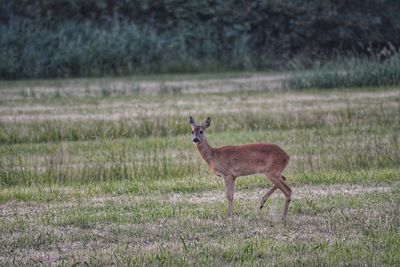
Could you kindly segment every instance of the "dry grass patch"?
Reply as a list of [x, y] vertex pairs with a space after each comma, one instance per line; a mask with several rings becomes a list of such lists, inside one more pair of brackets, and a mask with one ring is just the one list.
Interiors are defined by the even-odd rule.
[[[108, 97], [117, 95], [130, 96], [146, 96], [180, 94], [213, 93], [245, 91], [254, 91], [275, 90], [282, 89], [282, 81], [287, 77], [283, 75], [258, 74], [256, 75], [246, 75], [246, 77], [232, 78], [233, 77], [219, 78], [192, 79], [186, 80], [182, 79], [172, 80], [170, 78], [157, 80], [136, 80], [119, 78], [109, 79], [92, 79], [88, 80], [82, 79], [73, 79], [55, 83], [46, 81], [30, 82], [22, 82], [6, 83], [1, 86], [0, 94], [3, 99], [12, 100], [28, 98], [69, 97], [83, 97], [104, 96]], [[238, 76], [244, 76], [239, 74]]]
[[135, 99], [106, 99], [98, 101], [90, 105], [80, 103], [59, 107], [52, 104], [28, 105], [24, 102], [16, 103], [11, 106], [0, 106], [0, 122], [20, 122], [58, 120], [79, 121], [101, 120], [110, 121], [115, 121], [126, 119], [175, 116], [180, 115], [199, 114], [203, 110], [207, 110], [211, 114], [216, 112], [225, 114], [265, 112], [282, 114], [287, 112], [296, 113], [316, 111], [320, 112], [335, 111], [350, 109], [370, 109], [372, 105], [376, 105], [384, 101], [386, 107], [396, 108], [399, 104], [400, 90], [379, 92], [347, 93], [342, 92], [307, 95], [296, 93], [289, 93], [274, 95], [269, 95], [265, 97], [255, 96], [233, 96], [229, 98], [229, 105], [227, 105], [225, 96], [219, 96], [207, 97], [207, 101], [202, 101], [203, 97], [180, 97], [176, 99], [168, 100]]

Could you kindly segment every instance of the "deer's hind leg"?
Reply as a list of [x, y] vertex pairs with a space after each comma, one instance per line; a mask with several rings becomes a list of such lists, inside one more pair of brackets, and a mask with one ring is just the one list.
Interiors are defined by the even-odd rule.
[[269, 191], [266, 194], [263, 198], [263, 200], [265, 196], [265, 200], [278, 188], [284, 193], [285, 197], [285, 205], [282, 217], [282, 221], [285, 221], [287, 215], [289, 204], [291, 200], [291, 195], [292, 191], [290, 187], [285, 183], [286, 178], [279, 173], [280, 174], [273, 174], [267, 173], [266, 175], [269, 180], [274, 184], [273, 188]]
[[265, 203], [272, 193], [274, 193], [278, 188], [278, 186], [274, 185], [269, 191], [265, 193], [260, 202], [260, 209], [262, 209]]
[[[270, 196], [279, 188], [278, 186], [274, 184], [274, 185], [269, 191], [265, 193], [260, 202], [260, 209], [262, 209], [265, 203]], [[281, 177], [284, 182], [286, 179], [282, 174]]]

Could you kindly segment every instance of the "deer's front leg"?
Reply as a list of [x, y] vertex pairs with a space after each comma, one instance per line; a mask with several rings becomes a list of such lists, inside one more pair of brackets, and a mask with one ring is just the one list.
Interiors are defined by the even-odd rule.
[[228, 216], [232, 216], [233, 214], [233, 201], [235, 186], [235, 177], [229, 176], [228, 177], [224, 177], [226, 189], [226, 196], [228, 203]]

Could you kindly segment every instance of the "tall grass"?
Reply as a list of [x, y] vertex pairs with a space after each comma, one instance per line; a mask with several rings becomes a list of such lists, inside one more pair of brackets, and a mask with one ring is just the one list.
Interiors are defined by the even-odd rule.
[[289, 78], [285, 83], [286, 87], [294, 89], [317, 88], [347, 88], [354, 87], [377, 86], [388, 86], [400, 84], [400, 54], [394, 49], [390, 56], [384, 59], [375, 55], [370, 58], [365, 58], [354, 56], [344, 57], [342, 56], [336, 59], [317, 64], [306, 70], [295, 66], [295, 71], [291, 74]]
[[195, 163], [191, 161], [188, 154], [177, 151], [172, 152], [166, 149], [158, 149], [159, 143], [152, 143], [144, 148], [140, 148], [139, 141], [130, 145], [124, 142], [114, 142], [107, 145], [113, 147], [108, 150], [87, 147], [89, 151], [89, 155], [76, 155], [82, 153], [77, 152], [71, 153], [69, 146], [65, 144], [45, 146], [47, 151], [45, 156], [34, 154], [28, 155], [19, 149], [13, 149], [7, 150], [7, 154], [0, 158], [0, 184], [3, 186], [49, 184], [67, 185], [68, 184], [85, 184], [93, 182], [114, 181], [120, 181], [124, 180], [148, 182], [152, 180], [169, 179], [178, 179], [190, 175], [201, 173], [201, 165]]
[[[80, 128], [73, 129], [78, 137], [67, 142], [52, 134], [52, 125], [48, 125], [49, 129], [42, 134], [49, 140], [33, 145], [34, 139], [28, 133], [21, 144], [7, 143], [0, 146], [0, 185], [7, 186], [43, 184], [83, 184], [104, 181], [108, 182], [125, 180], [135, 182], [145, 182], [171, 179], [177, 181], [184, 178], [208, 174], [207, 169], [190, 143], [190, 131], [186, 117], [181, 117], [176, 133], [171, 133], [165, 125], [165, 132], [158, 124], [167, 120], [149, 121], [130, 132], [130, 139], [123, 135], [105, 135], [114, 131], [104, 126], [104, 132], [97, 133], [95, 128], [86, 133]], [[398, 168], [400, 160], [400, 141], [397, 133], [400, 123], [395, 109], [390, 112], [381, 109], [382, 112], [352, 111], [333, 113], [323, 115], [319, 113], [297, 118], [297, 122], [292, 116], [278, 117], [275, 124], [261, 116], [255, 116], [258, 120], [248, 120], [248, 114], [236, 114], [229, 117], [220, 116], [208, 135], [210, 144], [214, 146], [262, 141], [282, 144], [292, 157], [291, 163], [292, 181], [302, 181], [301, 173], [310, 173], [367, 171], [372, 169]], [[337, 181], [327, 177], [326, 181], [319, 179], [320, 182]], [[90, 134], [99, 134], [104, 136], [92, 137]], [[344, 181], [354, 181], [350, 178], [344, 178]], [[179, 117], [172, 117], [170, 123]], [[322, 115], [330, 120], [321, 119]], [[73, 125], [67, 124], [66, 130]], [[94, 122], [86, 122], [87, 125]], [[173, 125], [169, 125], [173, 129]]]

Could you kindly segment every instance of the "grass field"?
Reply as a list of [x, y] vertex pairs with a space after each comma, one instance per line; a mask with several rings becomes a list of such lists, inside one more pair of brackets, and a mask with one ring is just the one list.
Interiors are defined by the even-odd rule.
[[[400, 266], [400, 89], [396, 87], [290, 91], [282, 88], [283, 75], [245, 74], [231, 73], [190, 76], [161, 76], [112, 79], [0, 82], [0, 265], [62, 265], [217, 266], [344, 266]], [[228, 219], [223, 180], [212, 175], [191, 142], [189, 114], [197, 119], [212, 118], [211, 126], [207, 133], [208, 142], [213, 146], [262, 142], [278, 143], [292, 157], [285, 174], [294, 192], [286, 224], [280, 222], [284, 201], [283, 193], [275, 193], [262, 210], [258, 210], [258, 201], [271, 184], [262, 176], [238, 177], [234, 205], [234, 217]]]

